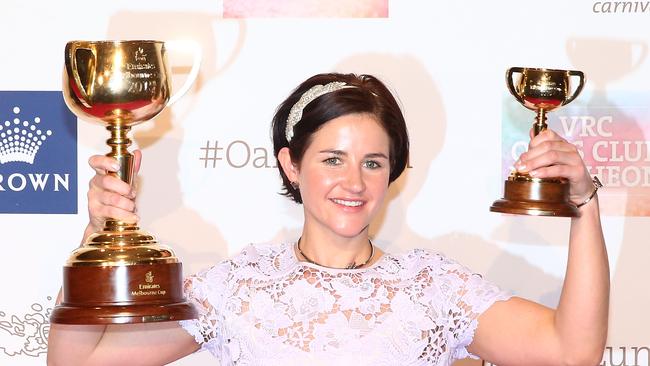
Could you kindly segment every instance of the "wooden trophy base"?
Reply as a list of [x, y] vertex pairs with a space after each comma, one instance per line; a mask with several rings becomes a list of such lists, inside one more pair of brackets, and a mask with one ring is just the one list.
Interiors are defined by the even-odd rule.
[[54, 309], [50, 319], [51, 323], [72, 324], [119, 324], [182, 320], [197, 318], [197, 313], [191, 304], [185, 301], [182, 290], [182, 263], [165, 263], [161, 264], [144, 264], [100, 267], [96, 266], [64, 266], [64, 301]]
[[495, 201], [490, 208], [490, 211], [510, 214], [523, 215], [570, 217], [579, 217], [579, 212], [576, 206], [569, 202], [569, 184], [566, 180], [560, 179], [547, 179], [533, 178], [526, 174], [514, 173], [505, 181], [504, 198]]
[[152, 305], [114, 305], [86, 307], [78, 307], [62, 304], [56, 307], [51, 316], [50, 321], [56, 324], [93, 325], [128, 324], [184, 320], [197, 318], [196, 311], [191, 304], [184, 302], [185, 303]]
[[70, 324], [123, 324], [196, 319], [198, 315], [197, 311], [184, 297], [183, 288], [182, 265], [168, 247], [158, 245], [153, 237], [140, 231], [134, 225], [118, 231], [103, 231], [92, 235], [86, 243], [72, 253], [63, 269], [63, 302], [54, 308], [50, 318], [51, 323]]

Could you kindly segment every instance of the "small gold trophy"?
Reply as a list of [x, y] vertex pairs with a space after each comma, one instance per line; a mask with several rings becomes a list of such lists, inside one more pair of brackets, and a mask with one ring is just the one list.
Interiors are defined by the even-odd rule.
[[[547, 128], [546, 119], [546, 113], [571, 102], [579, 95], [583, 88], [585, 79], [584, 74], [580, 71], [556, 70], [552, 69], [512, 67], [506, 72], [506, 81], [510, 92], [523, 106], [537, 113], [533, 127], [535, 136]], [[511, 214], [574, 217], [578, 216], [578, 209], [569, 200], [569, 184], [567, 180], [562, 178], [535, 178], [526, 173], [520, 173], [514, 170], [505, 182], [504, 197], [494, 202], [490, 208], [491, 211]], [[570, 80], [572, 76], [579, 77], [579, 84], [571, 94]], [[513, 84], [513, 74], [521, 74], [518, 83]]]
[[[182, 265], [170, 249], [157, 243], [154, 237], [139, 230], [137, 224], [108, 219], [102, 231], [92, 234], [82, 246], [72, 252], [63, 270], [63, 302], [53, 310], [50, 319], [51, 323], [74, 324], [115, 324], [178, 320], [197, 318], [197, 312], [184, 298], [182, 286]], [[111, 135], [107, 142], [111, 149], [107, 155], [120, 161], [120, 170], [116, 175], [127, 183], [133, 184], [133, 156], [127, 149], [131, 142], [126, 135], [131, 127], [155, 117], [164, 107], [187, 91], [196, 78], [200, 61], [200, 49], [194, 44], [194, 65], [184, 86], [170, 99], [170, 74], [166, 57], [166, 44], [158, 41], [100, 41], [96, 42], [72, 41], [65, 46], [65, 67], [63, 75], [63, 93], [66, 104], [78, 117], [98, 122], [106, 126]]]

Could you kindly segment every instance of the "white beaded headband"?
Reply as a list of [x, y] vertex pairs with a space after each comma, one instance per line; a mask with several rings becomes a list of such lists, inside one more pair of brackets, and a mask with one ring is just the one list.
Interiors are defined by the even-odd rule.
[[345, 82], [335, 81], [336, 82], [331, 82], [324, 85], [316, 85], [304, 92], [298, 101], [292, 106], [287, 119], [285, 134], [287, 141], [290, 142], [293, 136], [295, 126], [302, 118], [304, 108], [311, 102], [320, 96], [332, 92], [346, 88], [355, 88], [356, 86], [346, 84]]

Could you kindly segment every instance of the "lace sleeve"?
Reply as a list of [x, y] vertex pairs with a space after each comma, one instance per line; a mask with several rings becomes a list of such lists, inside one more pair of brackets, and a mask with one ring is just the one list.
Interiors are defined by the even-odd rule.
[[227, 289], [227, 282], [230, 274], [231, 264], [229, 261], [224, 261], [215, 266], [184, 279], [184, 291], [187, 298], [195, 307], [199, 314], [199, 319], [179, 321], [179, 323], [201, 346], [201, 350], [209, 350], [216, 358], [220, 359], [222, 342], [220, 328], [223, 323], [222, 319], [225, 294]]
[[453, 336], [452, 343], [454, 360], [468, 357], [479, 358], [468, 352], [467, 347], [472, 341], [478, 325], [478, 317], [496, 301], [509, 299], [511, 295], [485, 279], [480, 275], [473, 272], [464, 266], [452, 260], [444, 258], [440, 266], [441, 275], [445, 277], [446, 290], [448, 291], [448, 313], [450, 331]]

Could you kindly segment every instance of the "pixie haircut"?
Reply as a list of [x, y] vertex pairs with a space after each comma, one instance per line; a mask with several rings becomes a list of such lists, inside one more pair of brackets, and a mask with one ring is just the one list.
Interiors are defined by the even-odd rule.
[[[409, 152], [409, 140], [404, 117], [398, 104], [394, 97], [385, 85], [375, 77], [370, 75], [341, 74], [337, 73], [327, 73], [313, 76], [302, 83], [280, 104], [272, 120], [272, 135], [276, 160], [280, 151], [284, 146], [289, 148], [291, 158], [293, 163], [299, 166], [304, 154], [311, 142], [313, 134], [329, 121], [338, 117], [351, 114], [366, 113], [372, 115], [379, 123], [387, 134], [390, 140], [389, 160], [390, 164], [389, 184], [396, 180], [401, 174], [407, 165]], [[292, 107], [306, 91], [316, 85], [324, 85], [336, 81], [346, 83], [347, 87], [319, 96], [304, 107], [302, 117], [292, 130], [294, 134], [289, 143], [285, 134], [288, 116]], [[283, 189], [281, 193], [298, 203], [303, 203], [299, 189], [294, 189], [278, 161], [277, 165], [283, 182]]]

